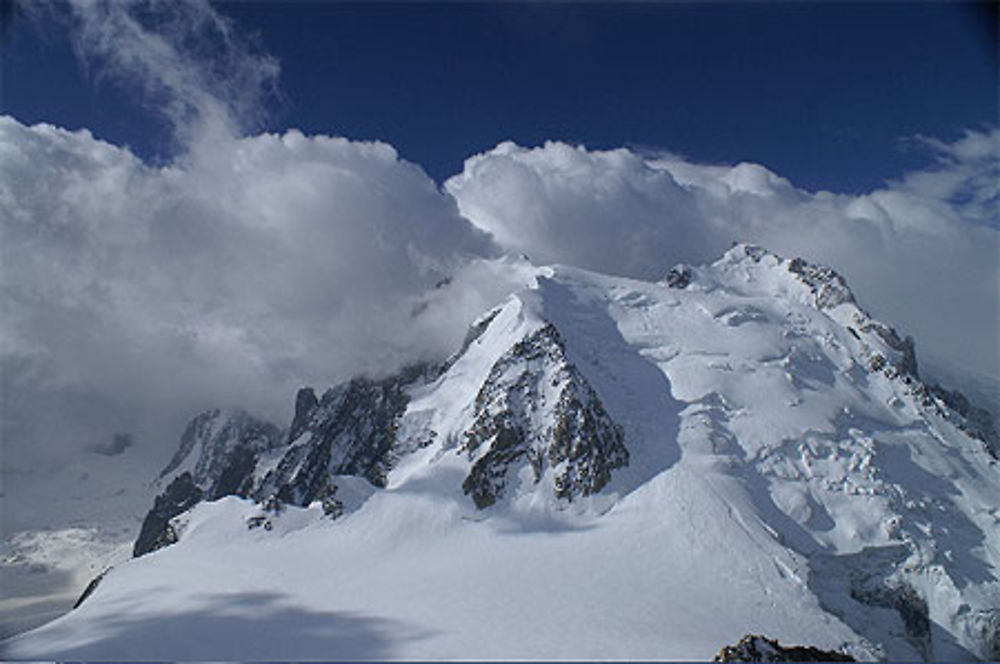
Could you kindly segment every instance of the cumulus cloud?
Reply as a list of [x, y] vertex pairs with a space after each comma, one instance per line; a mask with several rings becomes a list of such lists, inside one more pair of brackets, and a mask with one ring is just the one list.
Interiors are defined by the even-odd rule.
[[953, 372], [957, 368], [988, 377], [1000, 376], [998, 345], [1000, 238], [997, 207], [997, 176], [1000, 163], [1000, 131], [969, 132], [953, 143], [920, 138], [938, 156], [934, 166], [862, 196], [805, 191], [758, 164], [718, 166], [695, 164], [675, 156], [647, 157], [627, 150], [593, 151], [554, 142], [532, 150], [508, 143], [466, 160], [464, 171], [446, 182], [446, 190], [455, 197], [463, 214], [510, 251], [526, 252], [539, 262], [557, 262], [639, 278], [660, 278], [674, 263], [711, 261], [733, 241], [755, 241], [776, 251], [832, 265], [845, 274], [862, 303], [877, 315], [917, 338], [920, 356]]
[[73, 133], [45, 125], [27, 127], [10, 118], [0, 118], [0, 227], [2, 259], [4, 395], [17, 395], [5, 410], [3, 436], [9, 463], [30, 452], [37, 438], [48, 439], [37, 451], [53, 454], [62, 447], [92, 445], [116, 431], [130, 431], [148, 417], [164, 423], [169, 441], [194, 410], [215, 404], [243, 405], [283, 418], [295, 388], [306, 383], [323, 387], [355, 373], [388, 371], [415, 359], [442, 356], [461, 340], [465, 325], [498, 295], [469, 263], [494, 254], [489, 239], [460, 216], [454, 203], [416, 166], [400, 160], [391, 146], [298, 133], [266, 134], [217, 144], [211, 154], [191, 153], [166, 168], [150, 168], [124, 149], [96, 140], [85, 131]]
[[64, 463], [72, 452], [107, 443], [118, 431], [135, 434], [135, 450], [159, 459], [169, 455], [186, 417], [215, 405], [247, 407], [282, 421], [296, 387], [307, 383], [322, 388], [355, 373], [390, 371], [409, 361], [446, 354], [461, 339], [465, 324], [504, 290], [488, 261], [496, 252], [489, 238], [458, 215], [456, 205], [417, 166], [401, 161], [390, 145], [298, 133], [249, 135], [276, 96], [279, 63], [205, 0], [116, 2], [76, 0], [25, 6], [31, 15], [65, 24], [79, 56], [96, 80], [121, 86], [168, 123], [176, 155], [162, 168], [144, 163], [125, 148], [44, 124], [28, 128], [12, 118], [0, 118], [0, 364], [4, 469]]
[[489, 233], [505, 248], [526, 254], [536, 263], [563, 263], [615, 274], [652, 278], [662, 275], [662, 266], [698, 255], [709, 255], [715, 229], [700, 215], [695, 198], [666, 171], [651, 168], [638, 156], [624, 149], [596, 153], [552, 141], [539, 148], [527, 150], [507, 141], [488, 153], [468, 158], [464, 172], [446, 182], [446, 189], [457, 198], [463, 214]]

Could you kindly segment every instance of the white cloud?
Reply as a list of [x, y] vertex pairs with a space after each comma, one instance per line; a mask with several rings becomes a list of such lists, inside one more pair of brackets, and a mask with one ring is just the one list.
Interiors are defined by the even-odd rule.
[[240, 404], [284, 417], [296, 387], [307, 383], [322, 387], [357, 372], [390, 370], [416, 358], [446, 354], [460, 341], [468, 321], [500, 294], [478, 294], [481, 283], [469, 261], [492, 255], [490, 240], [458, 214], [456, 205], [418, 167], [400, 160], [391, 146], [289, 132], [214, 143], [212, 152], [192, 152], [165, 169], [146, 166], [126, 150], [96, 140], [86, 132], [71, 133], [46, 125], [27, 127], [10, 118], [0, 118], [0, 227], [2, 259], [4, 394], [18, 393], [17, 408], [6, 408], [4, 423], [9, 464], [34, 445], [32, 432], [51, 439], [37, 452], [51, 454], [97, 442], [119, 430], [140, 426], [144, 417], [173, 422], [164, 444], [174, 440], [184, 419], [195, 410], [219, 403]]
[[1000, 228], [1000, 127], [987, 131], [979, 132], [966, 130], [958, 140], [950, 143], [931, 137], [918, 137], [917, 142], [926, 146], [935, 153], [938, 167], [906, 175], [901, 182], [894, 184], [894, 188], [926, 203], [943, 202], [955, 211], [962, 219]]
[[[98, 0], [70, 0], [68, 7], [72, 25], [74, 45], [82, 60], [101, 77], [108, 77], [125, 86], [137, 87], [150, 109], [163, 115], [170, 124], [176, 139], [183, 145], [223, 135], [235, 136], [258, 123], [266, 101], [276, 93], [280, 67], [276, 59], [266, 53], [246, 34], [236, 30], [231, 20], [217, 12], [206, 0], [138, 0], [127, 2], [110, 2]], [[62, 16], [63, 5], [50, 6], [51, 14]]]
[[676, 262], [701, 262], [713, 259], [733, 241], [754, 241], [780, 252], [828, 264], [845, 274], [862, 303], [875, 314], [917, 338], [919, 355], [952, 369], [957, 367], [994, 377], [1000, 376], [998, 344], [1000, 239], [997, 210], [997, 173], [1000, 166], [1000, 130], [987, 133], [968, 132], [956, 144], [922, 139], [940, 155], [936, 166], [862, 196], [803, 191], [760, 165], [710, 166], [691, 163], [673, 155], [649, 159], [626, 150], [592, 151], [555, 142], [531, 150], [508, 143], [467, 160], [463, 172], [445, 183], [465, 216], [492, 235], [505, 249], [527, 253], [538, 262], [556, 262], [636, 277], [659, 278]]
[[506, 142], [488, 153], [467, 159], [464, 172], [447, 181], [446, 189], [455, 196], [464, 215], [492, 235], [504, 247], [527, 255], [538, 264], [557, 262], [615, 274], [654, 278], [661, 276], [665, 264], [711, 255], [718, 231], [698, 210], [696, 197], [677, 183], [668, 172], [652, 168], [636, 155], [624, 149], [604, 152], [591, 152], [561, 143], [547, 142], [543, 148], [525, 149]]

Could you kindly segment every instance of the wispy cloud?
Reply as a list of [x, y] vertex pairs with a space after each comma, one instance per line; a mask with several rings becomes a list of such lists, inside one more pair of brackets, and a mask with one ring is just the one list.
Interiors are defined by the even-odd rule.
[[965, 130], [960, 138], [950, 143], [934, 137], [918, 136], [913, 141], [932, 151], [936, 159], [936, 166], [922, 171], [909, 174], [898, 183], [893, 184], [893, 189], [904, 191], [910, 196], [923, 199], [928, 202], [937, 201], [948, 206], [964, 220], [1000, 228], [1000, 127], [984, 131]]
[[[138, 0], [127, 2], [110, 2], [103, 0], [70, 0], [68, 7], [74, 46], [80, 58], [97, 77], [106, 78], [135, 91], [144, 102], [167, 121], [181, 146], [189, 146], [196, 141], [223, 136], [235, 137], [258, 126], [268, 103], [278, 92], [279, 63], [251, 36], [236, 29], [231, 20], [215, 10], [207, 0]], [[56, 13], [65, 6], [48, 6]]]

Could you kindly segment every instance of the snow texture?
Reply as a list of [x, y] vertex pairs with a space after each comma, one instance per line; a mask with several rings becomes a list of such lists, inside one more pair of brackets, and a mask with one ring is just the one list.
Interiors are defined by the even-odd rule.
[[[414, 370], [382, 380], [357, 378], [316, 398], [300, 397], [295, 439], [253, 468], [256, 502], [230, 494], [170, 519], [177, 543], [109, 570], [87, 601], [68, 615], [2, 644], [9, 658], [156, 659], [413, 659], [463, 658], [707, 659], [749, 633], [864, 659], [957, 660], [1000, 658], [1000, 472], [987, 436], [976, 436], [968, 415], [919, 379], [914, 342], [867, 315], [835, 271], [739, 244], [711, 265], [679, 268], [659, 282], [610, 277], [566, 267], [538, 268], [532, 284], [477, 320], [460, 351], [440, 367]], [[309, 473], [329, 490], [274, 503], [271, 488], [315, 485], [272, 481], [301, 475], [280, 470], [286, 459], [301, 460], [321, 456]]]

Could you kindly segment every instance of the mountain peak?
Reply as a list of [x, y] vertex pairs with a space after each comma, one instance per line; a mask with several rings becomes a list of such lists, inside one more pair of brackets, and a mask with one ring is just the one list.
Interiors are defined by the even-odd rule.
[[820, 310], [830, 310], [842, 304], [856, 305], [856, 300], [845, 279], [831, 267], [811, 263], [800, 257], [788, 259], [757, 245], [746, 243], [736, 243], [717, 261], [711, 266], [717, 278], [721, 277], [732, 284], [742, 280], [744, 286], [753, 285], [763, 289], [771, 288], [777, 293], [797, 292], [808, 303]]
[[[675, 606], [694, 607], [728, 627], [702, 653], [707, 657], [735, 635], [758, 629], [787, 643], [813, 643], [825, 650], [904, 660], [990, 658], [1000, 647], [996, 533], [1000, 479], [982, 414], [958, 394], [925, 385], [918, 376], [914, 342], [866, 313], [835, 270], [739, 244], [709, 266], [677, 266], [663, 282], [645, 282], [556, 266], [537, 269], [534, 282], [476, 320], [459, 351], [440, 366], [419, 365], [383, 378], [355, 377], [324, 392], [299, 390], [288, 435], [245, 416], [209, 411], [190, 423], [171, 471], [175, 479], [156, 503], [143, 532], [143, 552], [168, 544], [172, 560], [197, 559], [219, 546], [236, 559], [256, 560], [254, 543], [266, 538], [279, 551], [288, 532], [322, 554], [296, 548], [294, 555], [321, 567], [294, 594], [336, 596], [342, 587], [369, 589], [408, 583], [416, 562], [432, 581], [408, 600], [407, 620], [427, 621], [429, 633], [456, 619], [456, 601], [473, 614], [499, 602], [515, 607], [523, 594], [545, 609], [535, 617], [551, 631], [555, 600], [539, 594], [529, 570], [537, 563], [570, 604], [600, 623], [587, 607], [608, 605], [600, 616], [640, 613], [685, 620]], [[360, 593], [356, 610], [395, 616], [401, 611], [397, 594]], [[502, 584], [471, 597], [448, 584], [480, 588], [505, 562], [523, 555], [533, 562], [511, 567]], [[109, 577], [87, 601], [91, 610], [114, 585]], [[591, 587], [595, 573], [619, 580]], [[414, 659], [439, 652], [415, 648]], [[252, 497], [259, 505], [219, 497]]]
[[564, 342], [556, 327], [549, 323], [517, 342], [497, 360], [476, 396], [474, 421], [465, 436], [462, 448], [474, 462], [462, 485], [463, 491], [472, 497], [478, 508], [489, 507], [500, 498], [520, 468], [531, 468], [529, 485], [545, 484], [556, 498], [570, 500], [599, 492], [609, 482], [612, 471], [628, 463], [628, 450], [624, 447], [621, 428], [609, 417], [596, 393], [566, 356]]
[[181, 436], [178, 450], [159, 476], [160, 480], [189, 471], [194, 482], [205, 489], [209, 495], [226, 495], [231, 492], [229, 484], [235, 481], [238, 486], [245, 478], [235, 478], [236, 467], [247, 467], [256, 456], [279, 448], [283, 443], [281, 430], [275, 425], [241, 410], [225, 411], [216, 407], [200, 413], [189, 422]]

